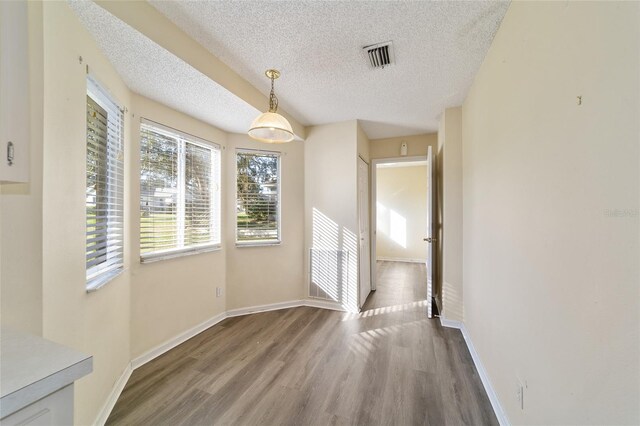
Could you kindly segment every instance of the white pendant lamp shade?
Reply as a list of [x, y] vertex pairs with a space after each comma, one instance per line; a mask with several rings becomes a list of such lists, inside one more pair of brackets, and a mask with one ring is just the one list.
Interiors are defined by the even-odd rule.
[[295, 138], [290, 123], [282, 116], [274, 112], [266, 112], [261, 114], [254, 120], [248, 133], [250, 137], [259, 141], [267, 143], [284, 143], [292, 141]]
[[248, 132], [250, 137], [256, 140], [267, 143], [286, 143], [292, 141], [294, 137], [291, 125], [284, 117], [277, 113], [278, 101], [274, 91], [274, 80], [280, 76], [279, 70], [270, 69], [265, 72], [267, 77], [271, 80], [271, 90], [269, 100], [269, 111], [261, 114], [254, 120]]

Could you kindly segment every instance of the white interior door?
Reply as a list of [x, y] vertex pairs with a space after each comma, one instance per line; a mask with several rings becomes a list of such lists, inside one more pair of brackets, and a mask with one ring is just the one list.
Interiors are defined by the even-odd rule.
[[433, 317], [432, 307], [434, 284], [434, 272], [433, 267], [435, 263], [435, 237], [433, 225], [434, 209], [434, 192], [433, 188], [434, 176], [434, 161], [432, 147], [428, 147], [427, 164], [427, 229], [425, 241], [426, 241], [427, 251], [426, 271], [427, 275], [427, 315], [429, 319]]
[[359, 238], [359, 307], [362, 307], [367, 297], [371, 291], [371, 258], [370, 245], [369, 222], [369, 168], [367, 163], [359, 157], [358, 164], [358, 184]]

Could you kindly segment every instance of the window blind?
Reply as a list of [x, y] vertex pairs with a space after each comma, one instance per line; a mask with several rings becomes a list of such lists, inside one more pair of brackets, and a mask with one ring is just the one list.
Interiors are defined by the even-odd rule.
[[276, 243], [280, 241], [280, 155], [276, 152], [237, 150], [237, 225], [236, 239], [237, 243]]
[[175, 255], [179, 253], [195, 251], [220, 244], [220, 150], [219, 146], [192, 136], [147, 120], [141, 120], [140, 243], [141, 259], [145, 261]]
[[86, 270], [87, 286], [91, 288], [99, 286], [111, 276], [123, 268], [123, 184], [124, 180], [123, 151], [123, 111], [93, 79], [87, 78], [87, 130], [86, 141], [87, 145], [86, 168]]

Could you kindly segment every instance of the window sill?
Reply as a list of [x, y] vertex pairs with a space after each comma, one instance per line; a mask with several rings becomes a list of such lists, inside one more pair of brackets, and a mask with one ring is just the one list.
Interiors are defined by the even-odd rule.
[[119, 268], [119, 269], [105, 273], [96, 277], [92, 278], [91, 280], [87, 281], [86, 290], [87, 293], [91, 293], [95, 292], [100, 289], [113, 280], [117, 277], [121, 275], [125, 270], [124, 268]]
[[216, 245], [203, 246], [194, 248], [194, 247], [169, 251], [162, 253], [151, 254], [140, 256], [140, 263], [144, 264], [157, 262], [159, 261], [171, 259], [204, 253], [216, 251], [220, 251], [222, 249], [220, 244], [214, 244]]
[[281, 241], [252, 241], [240, 242], [236, 241], [236, 247], [240, 248], [241, 247], [258, 247], [277, 246], [281, 245]]

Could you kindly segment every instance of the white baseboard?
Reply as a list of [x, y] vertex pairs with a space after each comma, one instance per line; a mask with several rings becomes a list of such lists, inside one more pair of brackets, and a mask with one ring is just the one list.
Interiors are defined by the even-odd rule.
[[[315, 299], [304, 299], [230, 310], [219, 314], [201, 323], [143, 354], [133, 359], [116, 382], [105, 403], [98, 415], [94, 424], [98, 426], [103, 426], [106, 422], [129, 378], [134, 370], [172, 349], [189, 339], [227, 318], [245, 315], [253, 313], [270, 311], [302, 306], [306, 306], [345, 312], [346, 310], [338, 303]], [[463, 323], [459, 321], [447, 319], [441, 316], [440, 323], [444, 327], [460, 329], [500, 425], [509, 426], [510, 424], [493, 388], [487, 373]]]
[[441, 316], [440, 317], [440, 322], [443, 327], [458, 329], [460, 329], [463, 327], [463, 323], [459, 321], [447, 319], [445, 317]]
[[132, 373], [136, 369], [179, 345], [189, 339], [220, 322], [226, 318], [240, 316], [249, 314], [303, 306], [307, 306], [340, 311], [345, 311], [340, 304], [319, 300], [306, 299], [302, 300], [296, 300], [236, 309], [223, 312], [199, 324], [139, 356], [133, 359], [119, 378], [112, 389], [103, 407], [99, 413], [94, 423], [97, 426], [103, 426], [107, 420], [120, 395]]
[[304, 306], [346, 312], [346, 309], [338, 303], [329, 301], [309, 298], [309, 299], [296, 300], [256, 306], [245, 308], [234, 309], [226, 312], [227, 317], [233, 317], [256, 313]]
[[133, 370], [130, 362], [116, 382], [109, 395], [103, 407], [100, 411], [93, 425], [100, 426], [104, 426], [107, 420], [119, 397], [123, 390], [131, 375]]
[[501, 426], [509, 426], [510, 424], [505, 412], [502, 407], [489, 378], [488, 374], [484, 367], [478, 354], [476, 351], [470, 336], [464, 324], [462, 324], [461, 331], [473, 360], [482, 382], [498, 420]]
[[168, 351], [205, 330], [218, 323], [227, 317], [225, 311], [199, 324], [158, 346], [135, 358], [131, 362], [131, 366], [134, 370]]
[[131, 366], [134, 370], [170, 350], [189, 339], [227, 318], [240, 316], [249, 314], [276, 310], [304, 306], [312, 306], [327, 309], [341, 310], [338, 304], [335, 306], [328, 303], [316, 303], [315, 301], [303, 300], [288, 301], [229, 310], [221, 313], [207, 320], [173, 338], [141, 355], [135, 358], [131, 362]]
[[451, 320], [449, 320], [441, 316], [440, 321], [442, 326], [450, 328], [460, 329], [477, 371], [479, 375], [498, 421], [501, 426], [509, 426], [510, 424], [505, 412], [502, 407], [492, 385], [487, 372], [474, 346], [470, 336], [463, 322]]
[[391, 261], [398, 262], [417, 263], [426, 263], [426, 259], [409, 258], [405, 258], [385, 257], [378, 256], [377, 255], [376, 260], [381, 261]]
[[280, 302], [271, 304], [261, 305], [244, 308], [235, 309], [227, 311], [226, 314], [227, 317], [233, 317], [262, 312], [291, 308], [296, 307], [303, 306], [303, 300], [294, 300], [292, 301]]
[[314, 307], [319, 308], [332, 310], [344, 312], [348, 312], [343, 306], [338, 303], [324, 300], [316, 299], [306, 299], [302, 301], [302, 306]]

